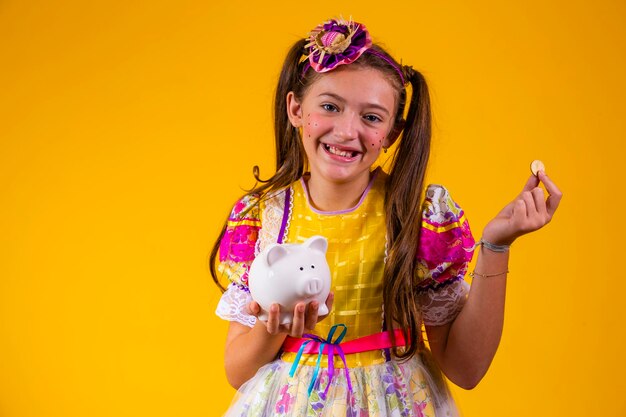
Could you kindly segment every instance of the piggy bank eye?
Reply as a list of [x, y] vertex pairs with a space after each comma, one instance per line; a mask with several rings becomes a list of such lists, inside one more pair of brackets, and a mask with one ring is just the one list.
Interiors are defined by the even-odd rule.
[[302, 271], [305, 269], [302, 267], [298, 268]]
[[311, 265], [311, 268], [314, 269], [315, 267], [315, 265]]

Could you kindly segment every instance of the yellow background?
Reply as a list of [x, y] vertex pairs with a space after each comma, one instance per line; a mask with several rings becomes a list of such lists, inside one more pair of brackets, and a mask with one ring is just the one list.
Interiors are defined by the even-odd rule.
[[466, 211], [477, 238], [483, 226], [525, 184], [531, 159], [540, 158], [565, 195], [557, 217], [545, 230], [517, 241], [513, 246], [504, 337], [487, 377], [472, 391], [453, 390], [465, 416], [626, 416], [624, 341], [624, 141], [626, 137], [626, 4], [622, 1], [396, 1], [299, 2], [183, 1], [0, 1], [0, 6], [0, 413], [1, 417], [220, 416], [234, 393], [225, 380], [221, 361], [226, 325], [213, 314], [220, 295], [206, 269], [207, 253], [234, 199], [252, 184], [251, 167], [258, 163], [267, 177], [273, 170], [271, 101], [278, 70], [288, 46], [324, 19], [342, 14], [366, 24], [376, 40], [388, 46], [394, 55], [423, 72], [431, 85], [435, 126], [430, 181], [445, 184]]

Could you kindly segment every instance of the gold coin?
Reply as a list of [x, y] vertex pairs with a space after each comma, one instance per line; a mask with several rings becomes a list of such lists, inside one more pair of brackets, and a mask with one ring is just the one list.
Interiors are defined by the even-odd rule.
[[533, 160], [530, 166], [531, 171], [533, 174], [533, 175], [537, 176], [539, 171], [544, 171], [545, 173], [545, 167], [542, 161], [538, 160]]

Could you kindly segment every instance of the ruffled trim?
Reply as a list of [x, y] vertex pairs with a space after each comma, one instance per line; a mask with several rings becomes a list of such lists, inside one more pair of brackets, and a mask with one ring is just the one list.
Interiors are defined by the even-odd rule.
[[252, 300], [252, 298], [247, 287], [232, 283], [228, 287], [219, 300], [216, 310], [216, 315], [225, 320], [237, 322], [246, 326], [251, 327], [256, 323], [257, 318], [254, 316], [246, 313], [246, 307]]
[[284, 216], [284, 220], [285, 226], [283, 232], [282, 239], [282, 243], [287, 243], [287, 238], [291, 222], [293, 210], [293, 198], [294, 192], [293, 187], [289, 187], [289, 192], [285, 194], [285, 198], [288, 199], [285, 203], [285, 207], [288, 209], [288, 213]]
[[[280, 233], [284, 218], [285, 201], [286, 195], [286, 190], [292, 188], [288, 187], [270, 195], [264, 200], [261, 212], [261, 219], [263, 227], [259, 232], [258, 243], [256, 246], [255, 255], [258, 255], [266, 247], [271, 244], [278, 242]], [[290, 220], [289, 216], [284, 229], [285, 236], [288, 232]]]
[[460, 312], [465, 304], [469, 290], [469, 285], [462, 279], [447, 282], [434, 289], [428, 288], [419, 293], [418, 297], [424, 325], [429, 326], [440, 326], [452, 322]]

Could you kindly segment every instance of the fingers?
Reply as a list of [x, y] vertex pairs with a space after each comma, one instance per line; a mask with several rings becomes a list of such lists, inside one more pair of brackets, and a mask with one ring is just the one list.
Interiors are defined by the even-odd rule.
[[522, 198], [520, 198], [516, 200], [515, 199], [513, 209], [512, 216], [511, 216], [514, 221], [517, 220], [518, 224], [522, 222], [526, 219], [527, 215], [526, 208], [527, 208], [525, 200]]
[[[307, 304], [303, 302], [298, 303], [294, 308], [293, 315], [291, 323], [285, 324], [281, 324], [281, 316], [280, 305], [275, 303], [270, 306], [266, 326], [268, 333], [275, 335], [282, 332], [287, 333], [293, 337], [301, 337], [307, 331], [313, 330], [320, 319], [319, 312], [319, 301], [313, 301]], [[250, 313], [258, 316], [262, 311], [259, 305], [253, 301], [247, 307]], [[331, 292], [325, 301], [329, 311], [332, 307], [334, 296]]]
[[530, 191], [539, 185], [539, 179], [535, 175], [531, 175], [528, 179], [522, 191], [522, 192], [529, 191]]
[[536, 189], [539, 184], [539, 179], [535, 175], [531, 175], [528, 179], [524, 186], [522, 191], [514, 201], [514, 211], [518, 217], [520, 215], [522, 208], [519, 202], [520, 200], [524, 202], [523, 218], [533, 214], [536, 210], [531, 209], [534, 205], [534, 200], [532, 194], [532, 190]]
[[306, 307], [305, 303], [297, 303], [294, 309], [293, 320], [291, 324], [290, 336], [295, 337], [301, 337], [304, 332], [305, 322], [305, 315]]
[[[528, 180], [524, 187], [522, 194], [528, 191], [532, 193], [535, 207], [538, 213], [549, 222], [557, 208], [562, 197], [562, 193], [553, 181], [546, 175], [544, 171], [538, 171], [536, 178], [533, 174]], [[538, 186], [540, 182], [543, 183], [548, 193], [547, 201], [542, 189]]]
[[312, 301], [307, 307], [307, 311], [305, 323], [305, 329], [310, 330], [314, 329], [316, 324], [318, 320], [318, 315], [319, 303], [316, 301]]
[[526, 218], [531, 217], [533, 217], [537, 215], [537, 210], [535, 206], [535, 201], [533, 197], [533, 193], [530, 191], [525, 191], [521, 193], [521, 198], [524, 203], [525, 207], [525, 210]]
[[547, 213], [546, 204], [544, 196], [544, 192], [542, 188], [536, 187], [531, 192], [535, 209], [536, 211], [542, 219], [547, 219], [548, 214]]
[[545, 198], [544, 190], [538, 186], [528, 191], [523, 191], [515, 202], [514, 211], [512, 218], [515, 229], [514, 234], [519, 235], [528, 233], [537, 230], [541, 228], [550, 221], [550, 217]]
[[330, 292], [327, 298], [325, 303], [329, 313], [321, 316], [319, 314], [319, 302], [313, 301], [308, 304], [305, 316], [304, 329], [305, 331], [309, 331], [313, 330], [318, 322], [329, 314], [332, 308], [334, 300], [334, 293]]
[[332, 307], [334, 303], [334, 293], [332, 292], [330, 292], [326, 300], [326, 305], [328, 309], [329, 312], [329, 314], [332, 309]]
[[268, 320], [266, 325], [268, 333], [275, 335], [279, 333], [280, 319], [280, 309], [278, 304], [275, 303], [270, 306], [268, 314]]
[[261, 308], [257, 302], [253, 301], [246, 306], [247, 312], [248, 313], [251, 315], [258, 316], [261, 312]]
[[547, 213], [550, 219], [551, 219], [559, 204], [562, 197], [562, 193], [556, 185], [543, 171], [539, 171], [538, 175], [540, 180], [544, 185], [549, 194], [548, 198], [546, 202], [547, 209]]
[[[529, 178], [524, 186], [523, 190], [517, 197], [501, 210], [498, 214], [487, 226], [483, 234], [489, 236], [493, 241], [510, 243], [520, 236], [540, 229], [550, 221], [560, 202], [562, 194], [558, 188], [543, 171], [539, 171], [536, 177], [534, 175]], [[545, 190], [539, 186], [540, 182], [544, 184]], [[549, 194], [546, 200], [546, 190]]]

